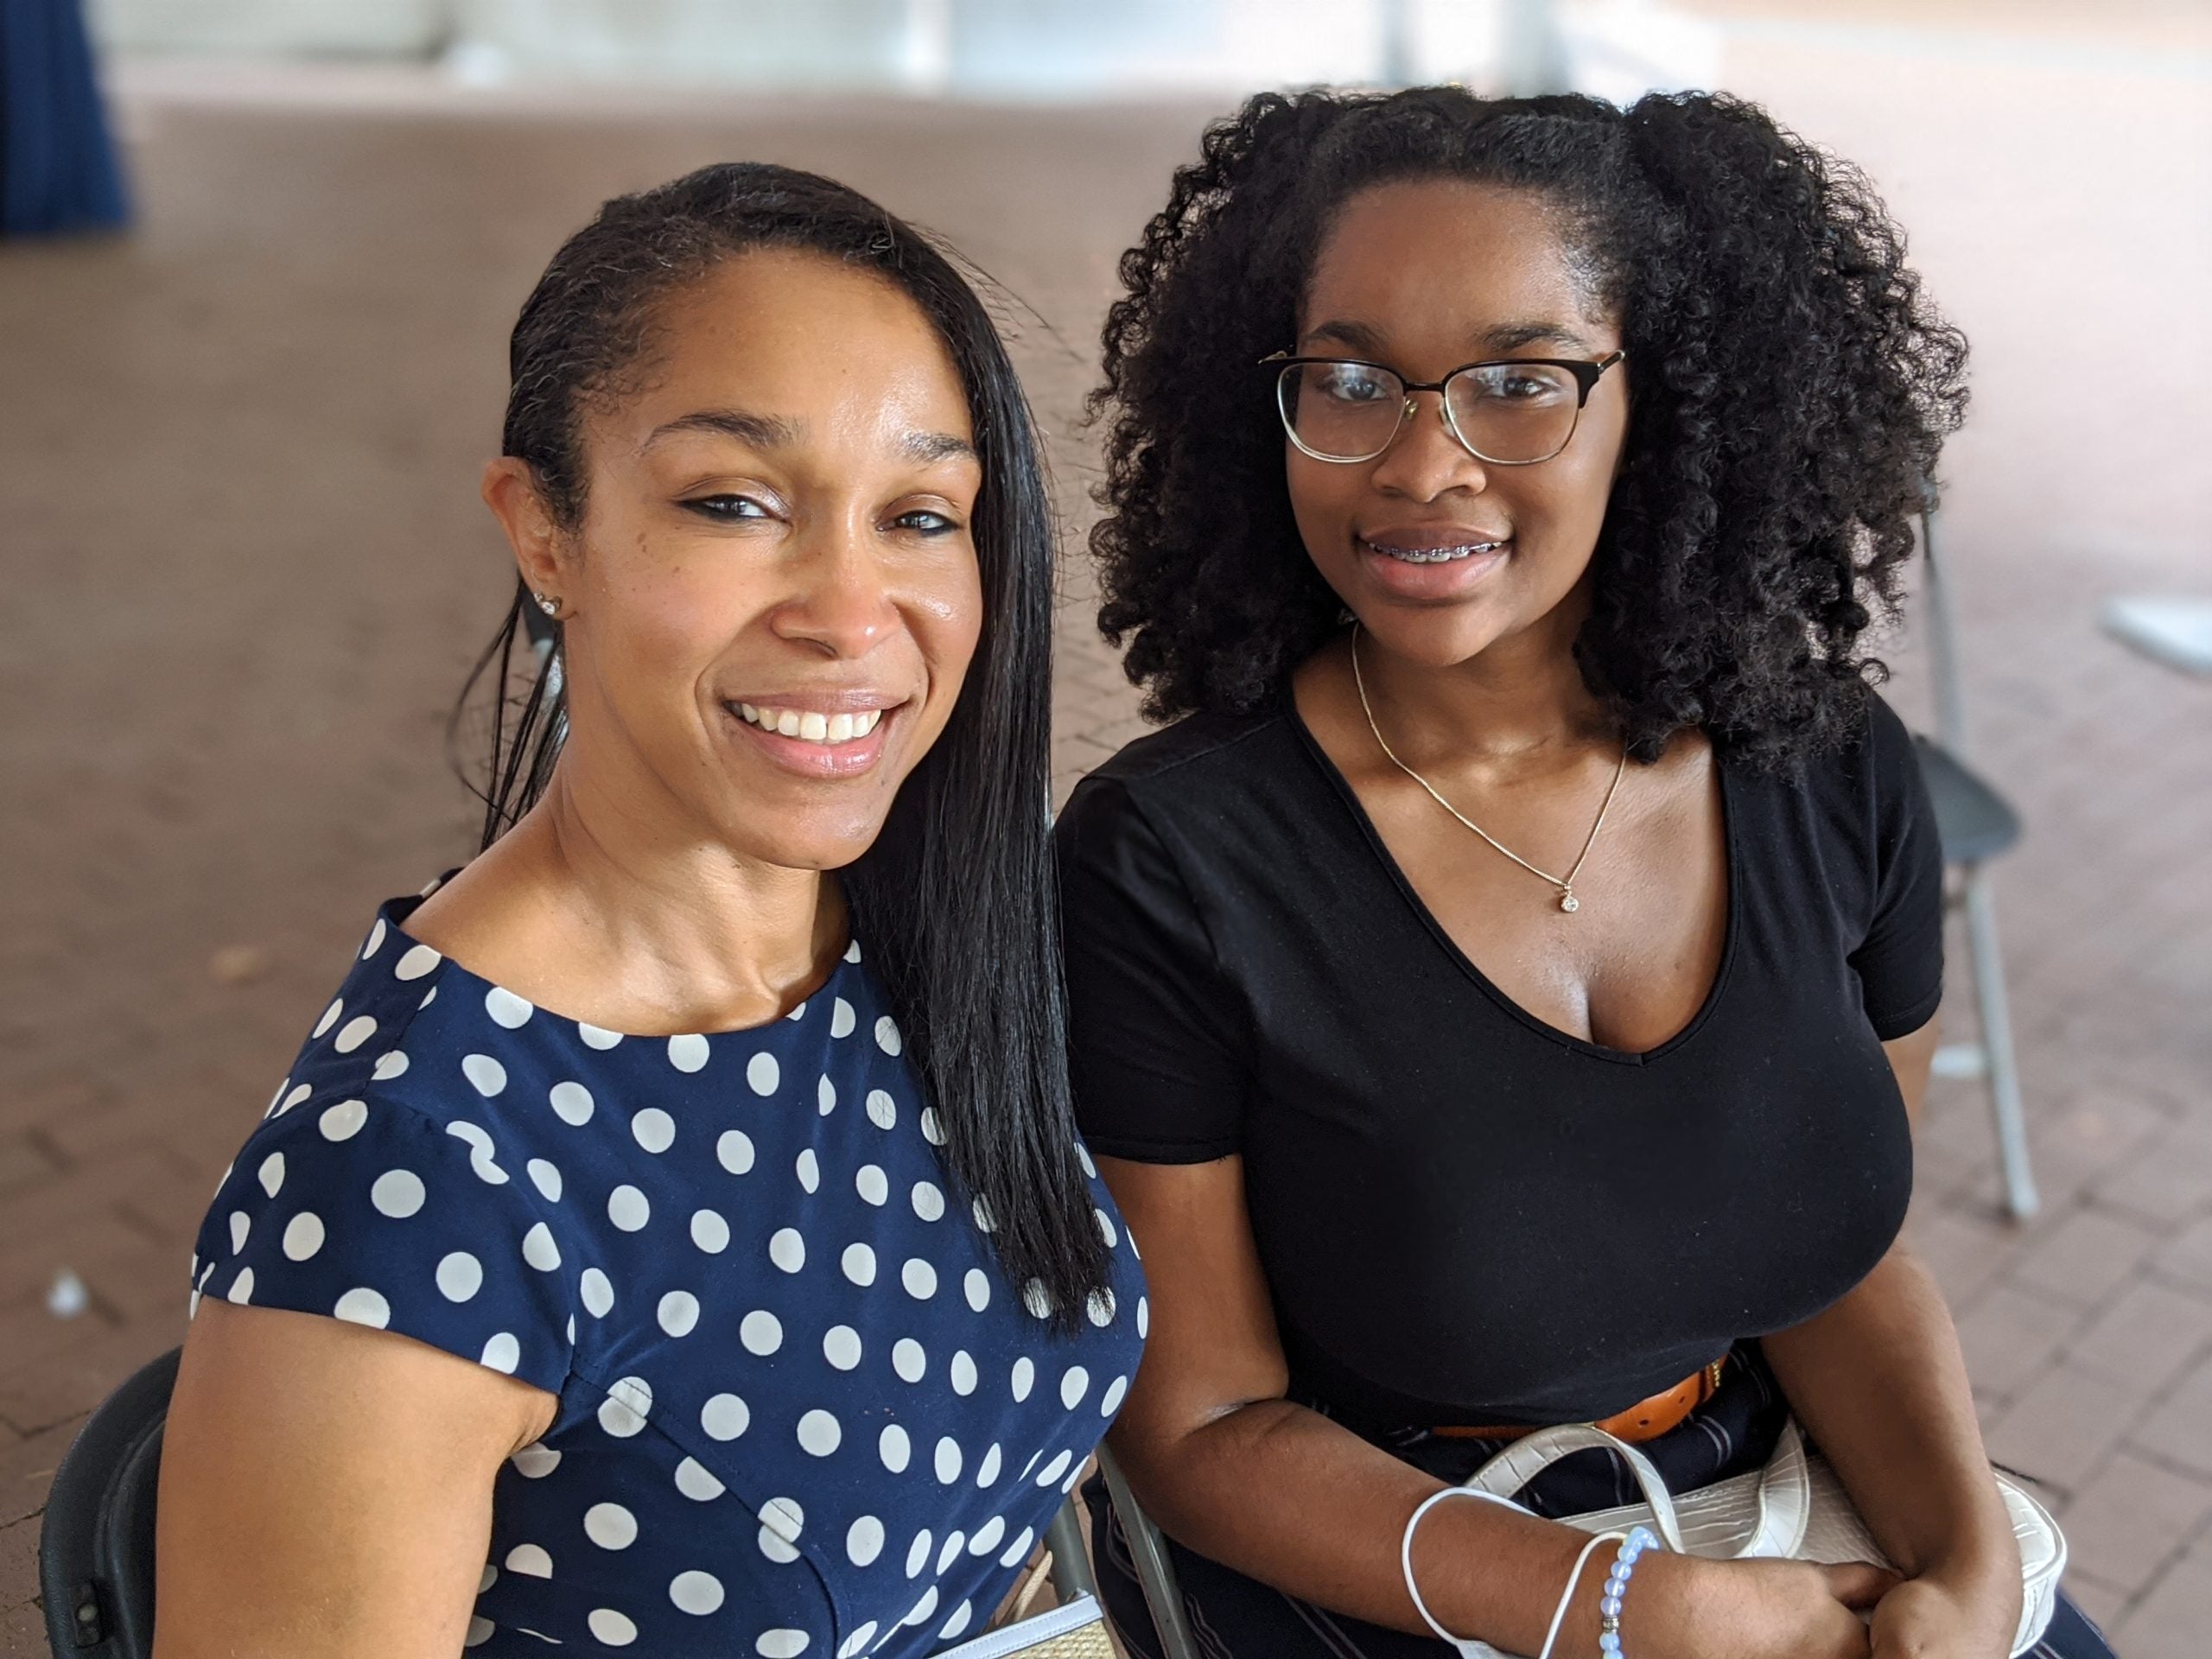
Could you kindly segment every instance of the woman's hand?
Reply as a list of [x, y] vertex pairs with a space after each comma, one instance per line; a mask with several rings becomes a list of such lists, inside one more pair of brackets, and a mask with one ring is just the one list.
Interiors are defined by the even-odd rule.
[[[1784, 1560], [1718, 1561], [1654, 1553], [1643, 1557], [1624, 1607], [1624, 1645], [1641, 1659], [1869, 1659], [1871, 1637], [1863, 1613], [1895, 1592], [1896, 1574], [1867, 1564], [1832, 1567]], [[1897, 1649], [1900, 1657], [1920, 1650]]]
[[2018, 1573], [1994, 1580], [1985, 1574], [1971, 1580], [1936, 1573], [1897, 1583], [1876, 1605], [1870, 1632], [1872, 1659], [2007, 1659], [2018, 1625], [2021, 1602]]

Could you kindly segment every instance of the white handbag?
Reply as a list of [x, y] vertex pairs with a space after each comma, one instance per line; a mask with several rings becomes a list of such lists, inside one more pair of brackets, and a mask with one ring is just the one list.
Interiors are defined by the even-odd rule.
[[[1607, 1448], [1621, 1455], [1644, 1497], [1643, 1503], [1560, 1518], [1567, 1524], [1591, 1533], [1624, 1533], [1638, 1524], [1651, 1529], [1670, 1550], [1711, 1559], [1788, 1558], [1831, 1565], [1863, 1561], [1888, 1566], [1834, 1473], [1821, 1457], [1808, 1451], [1794, 1421], [1787, 1425], [1766, 1467], [1675, 1497], [1649, 1459], [1634, 1446], [1592, 1425], [1567, 1425], [1539, 1431], [1507, 1446], [1464, 1484], [1464, 1491], [1508, 1503], [1550, 1464], [1579, 1451]], [[2063, 1536], [2047, 1510], [2000, 1473], [1995, 1477], [2011, 1516], [2022, 1560], [2024, 1588], [2022, 1612], [2012, 1650], [2016, 1658], [2036, 1644], [2050, 1622], [2068, 1552]], [[1488, 1659], [1497, 1650], [1478, 1643], [1459, 1643], [1469, 1659]]]

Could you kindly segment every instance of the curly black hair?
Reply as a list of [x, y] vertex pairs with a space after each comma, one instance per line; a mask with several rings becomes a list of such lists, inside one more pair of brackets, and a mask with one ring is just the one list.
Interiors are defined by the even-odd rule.
[[1585, 680], [1611, 708], [1637, 759], [1656, 760], [1675, 732], [1700, 727], [1730, 752], [1771, 761], [1834, 746], [1856, 730], [1866, 689], [1884, 671], [1859, 645], [1875, 615], [1891, 613], [1942, 441], [1964, 415], [1966, 342], [1923, 296], [1900, 231], [1858, 169], [1814, 149], [1751, 104], [1721, 93], [1649, 94], [1626, 110], [1581, 95], [1486, 100], [1454, 86], [1378, 93], [1262, 94], [1205, 134], [1200, 160], [1177, 171], [1168, 203], [1119, 264], [1125, 293], [1103, 329], [1105, 383], [1090, 396], [1091, 418], [1107, 421], [1102, 518], [1090, 536], [1104, 594], [1098, 620], [1156, 721], [1200, 710], [1249, 711], [1340, 626], [1343, 607], [1305, 556], [1286, 493], [1283, 437], [1257, 359], [1292, 345], [1313, 264], [1338, 209], [1353, 194], [1383, 182], [1446, 177], [1536, 191], [1559, 215], [1576, 278], [1620, 327], [1635, 375], [1624, 461], [1594, 554], [1594, 607], [1575, 645]]

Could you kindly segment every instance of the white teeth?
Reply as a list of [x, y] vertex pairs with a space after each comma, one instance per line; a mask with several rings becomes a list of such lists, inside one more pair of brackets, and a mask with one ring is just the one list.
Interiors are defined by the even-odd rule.
[[818, 712], [781, 709], [741, 702], [735, 706], [741, 718], [767, 731], [814, 743], [841, 744], [869, 735], [880, 723], [883, 711], [880, 709], [825, 715]]

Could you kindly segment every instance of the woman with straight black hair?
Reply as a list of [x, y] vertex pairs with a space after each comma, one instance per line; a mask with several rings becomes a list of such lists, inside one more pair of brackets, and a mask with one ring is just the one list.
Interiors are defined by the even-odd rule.
[[[918, 1657], [983, 1626], [1120, 1403], [1141, 1343], [1140, 1271], [1071, 1126], [1046, 834], [1052, 539], [1035, 438], [1020, 386], [982, 305], [937, 247], [871, 201], [811, 174], [733, 163], [609, 203], [556, 255], [514, 328], [504, 450], [482, 484], [521, 573], [514, 607], [483, 664], [496, 701], [483, 850], [424, 897], [389, 903], [214, 1200], [192, 1268], [193, 1313], [165, 1442], [158, 1556], [161, 1655], [577, 1652]], [[548, 645], [511, 731], [502, 707], [529, 616]]]
[[[1423, 1659], [1451, 1651], [1654, 1659], [2000, 1659], [2024, 1638], [2072, 1659], [2105, 1649], [2070, 1606], [2040, 1628], [1943, 1299], [1900, 1234], [1912, 1183], [1910, 1116], [1927, 1081], [1942, 988], [1942, 855], [1908, 733], [1878, 696], [1866, 631], [1893, 602], [1942, 442], [1963, 414], [1965, 342], [1924, 297], [1897, 227], [1860, 175], [1725, 94], [1500, 99], [1431, 86], [1392, 94], [1262, 95], [1214, 128], [1134, 250], [1107, 327], [1101, 623], [1168, 729], [1134, 742], [1078, 786], [1059, 823], [1078, 1120], [1146, 1249], [1156, 1330], [1115, 1443], [1135, 1490], [1167, 1532], [1208, 1659]], [[1637, 1497], [1618, 1446], [1575, 1451], [1525, 1487], [1525, 1511], [1448, 1497], [1475, 1472], [1545, 1427], [1595, 1422], [1641, 1452], [1677, 1495], [1789, 1463], [1793, 1419], [1823, 1451], [1887, 1562], [1704, 1560], [1559, 1524]], [[1107, 1531], [1101, 1578], [1135, 1649], [1154, 1650], [1118, 1532]]]

